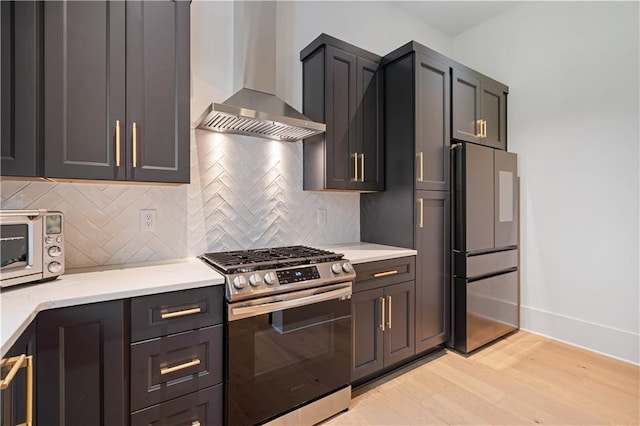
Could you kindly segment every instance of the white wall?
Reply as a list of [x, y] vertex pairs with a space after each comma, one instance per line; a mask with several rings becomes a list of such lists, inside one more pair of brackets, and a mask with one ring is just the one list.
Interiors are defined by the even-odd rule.
[[508, 141], [510, 150], [518, 153], [521, 181], [522, 229], [522, 269], [521, 282], [522, 328], [634, 362], [639, 364], [639, 249], [639, 8], [637, 2], [616, 3], [604, 2], [536, 2], [519, 5], [499, 16], [454, 38], [451, 43], [453, 58], [509, 85], [508, 114]]

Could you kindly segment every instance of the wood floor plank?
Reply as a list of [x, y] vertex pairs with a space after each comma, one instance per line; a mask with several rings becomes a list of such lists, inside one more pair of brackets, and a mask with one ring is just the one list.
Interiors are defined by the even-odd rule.
[[421, 362], [404, 373], [369, 386], [366, 391], [357, 391], [348, 411], [327, 420], [326, 425], [364, 425], [493, 424], [512, 425], [521, 424], [594, 425], [599, 424], [640, 425], [640, 367], [626, 363], [526, 332], [519, 331], [471, 355], [464, 355], [448, 352], [427, 362]]

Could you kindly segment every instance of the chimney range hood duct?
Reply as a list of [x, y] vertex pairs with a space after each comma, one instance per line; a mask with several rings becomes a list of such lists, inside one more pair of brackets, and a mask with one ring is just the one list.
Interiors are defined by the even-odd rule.
[[314, 122], [274, 95], [276, 83], [276, 2], [270, 1], [246, 2], [234, 2], [234, 72], [242, 71], [242, 76], [234, 75], [235, 79], [243, 82], [244, 87], [222, 103], [211, 103], [198, 120], [198, 128], [217, 132], [247, 135], [276, 140], [294, 142], [326, 131], [326, 124]]

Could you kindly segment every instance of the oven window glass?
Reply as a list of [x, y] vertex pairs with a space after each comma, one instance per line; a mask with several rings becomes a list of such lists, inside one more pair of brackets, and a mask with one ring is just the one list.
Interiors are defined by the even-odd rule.
[[335, 300], [265, 314], [228, 323], [228, 406], [229, 424], [255, 424], [272, 419], [305, 403], [321, 397], [350, 384], [351, 336], [351, 302]]
[[0, 226], [0, 242], [1, 264], [0, 266], [3, 270], [8, 269], [25, 267], [28, 261], [29, 245], [29, 231], [27, 223], [17, 225], [4, 225]]

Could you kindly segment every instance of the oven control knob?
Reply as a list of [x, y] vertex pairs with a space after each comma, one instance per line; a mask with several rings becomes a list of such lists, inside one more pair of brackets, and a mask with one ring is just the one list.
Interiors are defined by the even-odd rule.
[[269, 272], [265, 274], [264, 278], [265, 282], [269, 285], [272, 285], [276, 283], [277, 277], [275, 273], [273, 272]]
[[60, 247], [58, 246], [50, 246], [48, 250], [48, 255], [52, 257], [57, 257], [61, 255], [62, 253], [62, 251]]
[[238, 289], [243, 289], [246, 285], [246, 280], [244, 276], [238, 276], [234, 278], [233, 283], [234, 287]]
[[55, 240], [51, 237], [46, 237], [45, 239], [45, 243], [48, 244], [52, 244], [54, 241]]
[[342, 266], [338, 263], [334, 263], [331, 267], [331, 269], [334, 274], [338, 274], [338, 273], [342, 272]]
[[346, 273], [350, 273], [352, 270], [353, 269], [351, 264], [347, 262], [344, 262], [342, 266], [342, 270]]
[[249, 279], [249, 283], [254, 287], [260, 285], [260, 284], [262, 281], [262, 277], [258, 273], [251, 275]]
[[52, 262], [48, 265], [48, 271], [52, 273], [56, 273], [61, 272], [62, 269], [62, 265], [58, 262], [54, 262], [56, 261]]

